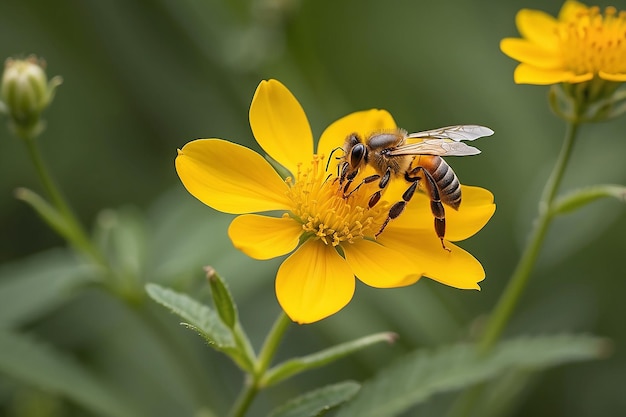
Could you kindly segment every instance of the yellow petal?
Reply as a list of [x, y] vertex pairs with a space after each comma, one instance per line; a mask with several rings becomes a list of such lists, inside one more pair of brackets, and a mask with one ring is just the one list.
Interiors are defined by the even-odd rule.
[[276, 279], [276, 292], [278, 300], [283, 309], [292, 320], [301, 324], [315, 322], [331, 315], [343, 308], [352, 298], [355, 288], [355, 282], [354, 275], [348, 264], [336, 251], [332, 246], [327, 246], [319, 240], [310, 239], [283, 262], [278, 271]]
[[407, 285], [416, 281], [421, 275], [423, 271], [416, 269], [414, 265], [408, 257], [404, 254], [384, 246], [376, 242], [365, 240], [358, 240], [351, 244], [342, 245], [345, 255], [346, 260], [356, 275], [361, 281], [370, 286], [380, 288], [393, 288]]
[[341, 118], [334, 122], [325, 129], [320, 138], [317, 149], [317, 153], [328, 158], [333, 149], [344, 145], [346, 137], [352, 133], [357, 133], [364, 137], [373, 132], [382, 130], [395, 129], [396, 125], [394, 119], [386, 110], [372, 109], [368, 110], [355, 112]]
[[[479, 187], [461, 185], [462, 195], [462, 201], [458, 211], [444, 204], [446, 223], [446, 239], [452, 241], [464, 240], [472, 236], [484, 227], [495, 211], [494, 197], [490, 191]], [[434, 218], [430, 206], [430, 200], [423, 192], [414, 195], [406, 207], [404, 212], [397, 218], [391, 221], [387, 227], [389, 229], [403, 228], [415, 231], [424, 230], [435, 234], [434, 225]]]
[[571, 0], [567, 0], [563, 5], [560, 11], [558, 16], [558, 20], [566, 22], [578, 20], [579, 14], [588, 10], [587, 6], [577, 1]]
[[527, 64], [540, 68], [550, 69], [561, 68], [563, 65], [560, 53], [551, 50], [546, 48], [541, 44], [532, 43], [524, 39], [514, 38], [506, 38], [501, 40], [500, 47], [503, 53], [514, 59]]
[[521, 9], [516, 16], [516, 24], [519, 31], [522, 36], [531, 42], [539, 45], [545, 49], [556, 51], [559, 47], [558, 26], [557, 20], [552, 16], [542, 11], [526, 9]]
[[472, 236], [482, 229], [494, 214], [495, 210], [494, 198], [492, 193], [484, 188], [462, 185], [462, 201], [458, 211], [446, 208], [446, 239], [452, 241], [458, 241], [466, 239]]
[[[446, 224], [446, 230], [445, 239], [451, 241], [457, 241], [466, 239], [474, 235], [485, 226], [495, 211], [495, 207], [493, 194], [484, 188], [462, 185], [462, 201], [458, 211], [444, 204]], [[391, 229], [402, 228], [416, 231], [420, 230], [431, 231], [434, 235], [434, 218], [430, 206], [430, 200], [423, 194], [418, 194], [413, 197], [400, 217], [391, 221], [387, 227]]]
[[266, 160], [248, 148], [219, 139], [200, 139], [188, 143], [179, 151], [176, 160], [176, 170], [186, 189], [194, 196], [214, 209], [233, 214], [290, 209], [291, 202], [286, 195], [288, 187]]
[[295, 249], [299, 242], [299, 238], [302, 233], [302, 225], [289, 217], [283, 217], [279, 218], [250, 214], [237, 216], [229, 225], [228, 233], [235, 247], [253, 258], [262, 260], [269, 259], [286, 254]]
[[447, 285], [462, 289], [480, 289], [478, 283], [484, 279], [485, 274], [481, 264], [470, 254], [456, 245], [446, 241], [446, 247], [452, 251], [449, 252], [441, 247], [441, 243], [434, 233], [422, 232], [415, 232], [405, 229], [392, 229], [383, 233], [378, 239], [382, 244], [409, 256], [416, 267], [424, 271], [423, 275]]
[[609, 81], [622, 82], [626, 81], [626, 73], [609, 73], [602, 71], [599, 72], [599, 77], [605, 80]]
[[308, 120], [300, 104], [290, 91], [281, 83], [276, 80], [268, 80], [260, 83], [254, 95], [251, 105], [249, 115], [251, 128], [258, 143], [267, 154], [295, 175], [299, 163], [309, 162], [313, 153], [313, 139]]
[[592, 80], [594, 77], [594, 73], [590, 72], [582, 74], [576, 74], [572, 72], [569, 72], [566, 82], [574, 84], [575, 83], [579, 83]]
[[547, 85], [562, 82], [566, 82], [571, 75], [571, 72], [559, 69], [554, 69], [554, 70], [538, 68], [521, 62], [516, 68], [514, 72], [514, 81], [518, 84], [524, 84]]
[[[388, 228], [398, 228], [430, 230], [434, 231], [433, 227], [433, 215], [430, 206], [430, 200], [426, 195], [421, 192], [415, 194], [406, 206], [405, 210], [400, 216], [389, 223]], [[453, 210], [451, 209], [446, 209], [446, 213]], [[397, 201], [390, 201], [391, 205]], [[408, 188], [408, 182], [405, 188]], [[384, 197], [388, 197], [386, 193]]]

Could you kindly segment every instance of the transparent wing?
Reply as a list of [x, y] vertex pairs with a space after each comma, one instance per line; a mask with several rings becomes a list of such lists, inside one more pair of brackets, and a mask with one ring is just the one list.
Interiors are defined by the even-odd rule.
[[411, 155], [427, 155], [450, 156], [462, 156], [475, 155], [480, 153], [480, 150], [474, 147], [469, 146], [464, 143], [448, 139], [425, 139], [425, 140], [396, 147], [388, 153], [390, 156]]
[[494, 131], [486, 127], [478, 125], [457, 125], [453, 126], [449, 126], [431, 130], [413, 133], [407, 135], [407, 138], [422, 138], [445, 139], [449, 139], [457, 142], [466, 140], [471, 141], [481, 137], [490, 136], [494, 133]]

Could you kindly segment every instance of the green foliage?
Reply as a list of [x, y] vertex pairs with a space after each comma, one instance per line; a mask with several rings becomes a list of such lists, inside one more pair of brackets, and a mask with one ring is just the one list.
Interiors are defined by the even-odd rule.
[[55, 350], [41, 342], [36, 341], [31, 338], [8, 331], [0, 331], [0, 372], [11, 376], [28, 384], [63, 395], [99, 415], [114, 417], [129, 417], [136, 416], [131, 407], [124, 403], [112, 387], [107, 386], [95, 376], [89, 373], [71, 358], [60, 352]]
[[9, 264], [0, 267], [0, 327], [13, 328], [33, 320], [37, 320], [75, 296], [78, 288], [87, 284], [95, 282], [97, 276], [93, 267], [77, 260], [75, 256], [63, 250], [56, 250], [31, 258], [29, 262]]
[[262, 381], [262, 385], [267, 386], [272, 385], [297, 374], [308, 370], [320, 367], [375, 344], [382, 342], [392, 343], [395, 339], [396, 335], [392, 333], [386, 332], [363, 337], [353, 341], [343, 343], [306, 356], [290, 359], [270, 369]]
[[558, 336], [524, 337], [503, 342], [498, 345], [486, 356], [478, 356], [475, 346], [466, 344], [431, 350], [419, 350], [405, 357], [380, 372], [371, 380], [364, 383], [359, 395], [338, 413], [338, 417], [379, 417], [394, 416], [426, 400], [433, 395], [470, 386], [487, 380], [513, 369], [539, 370], [564, 363], [598, 358], [607, 355], [607, 340], [589, 336], [559, 335]]
[[626, 203], [626, 187], [618, 185], [610, 185], [596, 185], [573, 191], [561, 197], [555, 201], [552, 211], [553, 214], [562, 214], [571, 212], [599, 199], [606, 198], [613, 198]]
[[596, 78], [590, 81], [574, 84], [556, 84], [551, 86], [548, 95], [550, 107], [555, 114], [566, 120], [581, 122], [599, 122], [622, 116], [626, 111], [626, 90], [621, 88], [621, 82], [610, 82]]
[[182, 318], [186, 322], [180, 323], [184, 326], [195, 331], [209, 343], [214, 348], [227, 354], [243, 369], [252, 371], [253, 367], [252, 359], [247, 354], [248, 352], [240, 348], [236, 342], [235, 337], [229, 328], [220, 320], [219, 316], [214, 310], [207, 306], [202, 304], [188, 296], [160, 286], [156, 284], [147, 284], [146, 289], [151, 298]]
[[[132, 207], [123, 207], [116, 210], [106, 209], [100, 212], [97, 218], [94, 239], [97, 243], [99, 249], [105, 256], [107, 263], [119, 279], [126, 281], [125, 285], [136, 285], [138, 280], [142, 278], [146, 264], [148, 248], [148, 231], [149, 225], [145, 215], [137, 209]], [[117, 283], [117, 285], [124, 285], [124, 283]]]
[[26, 188], [20, 188], [15, 191], [15, 197], [29, 205], [49, 227], [61, 236], [71, 241], [72, 237], [71, 228], [67, 223], [66, 219], [49, 203], [38, 194]]
[[[146, 285], [147, 292], [151, 298], [185, 320], [182, 325], [195, 331], [207, 341], [214, 348], [227, 354], [243, 369], [259, 379], [256, 383], [261, 387], [266, 387], [277, 383], [305, 371], [323, 366], [377, 343], [395, 341], [396, 335], [392, 333], [379, 333], [341, 344], [306, 356], [290, 359], [273, 367], [265, 372], [269, 363], [258, 363], [247, 336], [237, 320], [232, 326], [227, 326], [216, 311], [183, 294], [152, 283]], [[288, 324], [288, 319], [281, 319], [279, 323], [281, 328]], [[228, 292], [228, 299], [235, 310], [234, 303]], [[263, 361], [271, 359], [260, 356], [259, 361]], [[219, 292], [224, 296], [225, 286]]]
[[360, 388], [360, 384], [353, 381], [346, 381], [314, 390], [297, 397], [289, 401], [271, 412], [270, 417], [314, 417], [323, 415], [330, 409], [348, 401], [356, 395]]
[[[532, 385], [533, 380], [538, 379], [538, 374], [532, 370], [526, 369], [514, 368], [509, 371], [497, 376], [485, 383], [468, 391], [459, 397], [452, 407], [453, 412], [449, 415], [462, 415], [469, 417], [498, 417], [511, 415], [522, 400], [524, 392], [529, 392]], [[454, 414], [454, 410], [463, 410], [458, 413]]]
[[234, 348], [235, 344], [231, 334], [227, 327], [223, 324], [214, 310], [207, 306], [202, 304], [188, 296], [160, 286], [156, 284], [146, 284], [146, 290], [151, 298], [185, 320], [182, 325], [196, 331], [201, 336], [211, 345], [220, 350]]

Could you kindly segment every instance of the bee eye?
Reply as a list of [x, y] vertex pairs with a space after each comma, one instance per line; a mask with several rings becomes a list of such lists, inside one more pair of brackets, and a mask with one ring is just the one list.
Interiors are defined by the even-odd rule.
[[356, 167], [361, 164], [365, 156], [366, 150], [365, 146], [361, 143], [359, 143], [352, 147], [352, 148], [350, 152], [350, 164], [352, 167]]

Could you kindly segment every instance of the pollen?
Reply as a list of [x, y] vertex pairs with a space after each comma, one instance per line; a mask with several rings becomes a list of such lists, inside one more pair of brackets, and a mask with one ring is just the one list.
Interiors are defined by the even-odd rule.
[[302, 224], [303, 234], [319, 239], [328, 245], [336, 246], [344, 243], [352, 243], [358, 239], [374, 239], [376, 235], [387, 216], [389, 205], [386, 201], [381, 201], [372, 208], [368, 208], [368, 202], [372, 192], [370, 187], [363, 187], [348, 197], [344, 197], [342, 189], [335, 174], [324, 169], [325, 165], [323, 156], [314, 155], [312, 161], [308, 166], [300, 164], [295, 180], [291, 178], [285, 179], [289, 187], [288, 195], [293, 202], [293, 207], [289, 215]]
[[569, 20], [562, 22], [558, 30], [565, 67], [577, 74], [586, 74], [591, 73], [596, 74], [600, 72], [615, 74], [626, 72], [626, 11], [618, 11], [613, 7], [607, 7], [603, 15], [598, 7], [592, 7], [581, 10]]

